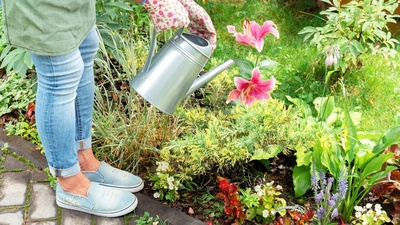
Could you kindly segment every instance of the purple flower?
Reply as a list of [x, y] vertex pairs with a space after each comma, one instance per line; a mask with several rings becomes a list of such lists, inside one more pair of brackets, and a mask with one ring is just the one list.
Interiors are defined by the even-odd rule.
[[313, 173], [311, 177], [311, 182], [313, 187], [318, 187], [318, 180], [317, 176]]
[[342, 175], [339, 179], [338, 184], [338, 193], [341, 199], [345, 198], [345, 197], [347, 193], [348, 188], [348, 184], [347, 177], [346, 177]]
[[328, 202], [329, 206], [334, 207], [336, 204], [337, 203], [333, 200], [332, 199], [328, 200]]
[[317, 210], [316, 214], [318, 218], [323, 218], [324, 217], [326, 212], [324, 208], [322, 206]]
[[[333, 184], [334, 178], [333, 177], [329, 177], [328, 180], [328, 187], [326, 187], [330, 189], [332, 186], [332, 182]], [[329, 189], [329, 191], [330, 191], [330, 190]]]
[[326, 176], [324, 172], [322, 170], [320, 173], [320, 179], [322, 182], [322, 187], [320, 188], [324, 188], [325, 187], [327, 183], [326, 180]]
[[331, 219], [334, 219], [338, 217], [338, 209], [336, 208], [335, 207], [331, 214]]
[[336, 202], [338, 199], [339, 195], [340, 194], [336, 193], [331, 196], [331, 200]]
[[315, 200], [316, 202], [320, 202], [322, 199], [324, 195], [323, 194], [322, 189], [320, 193], [319, 191], [319, 193], [315, 195]]

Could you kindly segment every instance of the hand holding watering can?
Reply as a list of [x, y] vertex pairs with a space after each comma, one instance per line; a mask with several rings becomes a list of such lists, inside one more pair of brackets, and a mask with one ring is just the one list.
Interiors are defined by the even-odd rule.
[[216, 46], [216, 31], [210, 17], [209, 16], [206, 11], [192, 0], [150, 0], [142, 6], [150, 13], [150, 18], [154, 25], [157, 32], [177, 28], [187, 27], [191, 34], [194, 34], [204, 38], [209, 41], [214, 50]]

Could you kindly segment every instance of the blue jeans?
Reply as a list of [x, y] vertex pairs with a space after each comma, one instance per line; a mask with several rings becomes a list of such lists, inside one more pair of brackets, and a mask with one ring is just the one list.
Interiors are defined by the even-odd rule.
[[44, 148], [46, 158], [48, 162], [51, 174], [56, 177], [70, 177], [80, 172], [77, 151], [91, 148], [91, 134], [92, 118], [94, 95], [94, 75], [93, 66], [94, 58], [98, 50], [99, 38], [94, 26], [79, 47], [69, 54], [56, 56], [46, 56], [30, 54], [36, 68], [38, 84], [35, 113], [38, 132]]

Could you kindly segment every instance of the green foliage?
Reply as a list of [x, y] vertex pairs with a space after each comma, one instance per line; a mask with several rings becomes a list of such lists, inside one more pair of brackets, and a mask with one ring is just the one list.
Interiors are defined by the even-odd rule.
[[[135, 65], [140, 63], [134, 60], [140, 60], [144, 58], [146, 48], [137, 48], [140, 50], [134, 51], [133, 47], [143, 42], [134, 43], [122, 36], [120, 45], [125, 47], [122, 53], [124, 70], [122, 72], [109, 55], [103, 39], [101, 38], [99, 56], [96, 60], [97, 65], [101, 68], [95, 92], [95, 103], [93, 117], [94, 126], [93, 135], [93, 143], [95, 151], [97, 157], [103, 159], [117, 167], [130, 171], [138, 170], [139, 163], [143, 164], [147, 164], [152, 161], [157, 154], [157, 150], [177, 132], [175, 121], [171, 118], [165, 115], [161, 115], [154, 107], [149, 107], [145, 100], [139, 96], [130, 88], [128, 79], [136, 70]], [[133, 46], [129, 49], [127, 46]]]
[[[370, 190], [372, 186], [388, 175], [393, 170], [397, 168], [393, 166], [388, 166], [382, 170], [382, 165], [394, 155], [391, 153], [382, 153], [386, 148], [392, 145], [400, 142], [400, 128], [396, 127], [388, 130], [384, 135], [380, 137], [372, 133], [365, 133], [357, 132], [356, 127], [353, 121], [354, 115], [352, 117], [347, 109], [340, 110], [333, 105], [334, 103], [327, 98], [318, 107], [333, 109], [325, 111], [331, 111], [330, 115], [326, 114], [318, 124], [322, 125], [318, 129], [329, 129], [330, 131], [319, 137], [316, 144], [312, 149], [312, 161], [316, 163], [317, 170], [328, 171], [337, 180], [339, 180], [343, 171], [349, 174], [348, 179], [349, 188], [340, 210], [339, 213], [342, 213], [344, 222], [349, 222], [355, 206], [359, 204], [364, 197]], [[300, 186], [304, 186], [308, 187], [310, 185], [304, 185], [304, 181], [297, 183], [295, 182], [300, 180], [295, 177], [302, 177], [306, 173], [310, 173], [305, 164], [302, 170], [295, 169], [293, 173], [296, 197], [305, 193], [308, 190]], [[304, 159], [301, 161], [310, 161]]]
[[170, 141], [161, 151], [161, 160], [168, 162], [183, 179], [189, 179], [195, 175], [204, 174], [211, 170], [219, 170], [223, 171], [253, 160], [264, 160], [272, 158], [282, 152], [288, 153], [290, 150], [307, 149], [313, 145], [313, 141], [314, 131], [304, 126], [300, 126], [296, 121], [297, 120], [299, 111], [293, 107], [286, 108], [283, 102], [273, 99], [266, 102], [259, 102], [250, 106], [238, 105], [226, 112], [218, 112], [214, 114], [200, 108], [184, 111], [178, 109], [177, 114], [181, 122], [180, 126], [183, 133], [180, 137]]
[[395, 18], [399, 16], [392, 13], [399, 5], [397, 0], [390, 0], [386, 1], [380, 0], [352, 1], [341, 6], [339, 1], [322, 0], [333, 6], [320, 13], [326, 16], [326, 25], [322, 27], [307, 26], [298, 33], [305, 35], [304, 40], [310, 42], [310, 44], [317, 46], [318, 50], [325, 53], [332, 47], [337, 48], [342, 56], [336, 67], [343, 73], [356, 69], [362, 64], [362, 57], [365, 53], [382, 54], [389, 63], [396, 65], [395, 57], [397, 53], [396, 46], [399, 42], [391, 34], [387, 27], [387, 23], [396, 23]]
[[155, 162], [159, 165], [158, 166], [156, 170], [156, 173], [150, 175], [150, 176], [149, 180], [153, 182], [152, 185], [152, 189], [157, 191], [153, 196], [153, 197], [166, 200], [172, 202], [176, 201], [179, 197], [178, 190], [181, 186], [179, 178], [174, 174], [172, 173], [172, 169], [167, 162]]
[[[321, 164], [327, 168], [333, 176], [337, 177], [340, 172], [339, 171], [344, 169], [348, 171], [349, 176], [348, 179], [349, 188], [343, 206], [342, 213], [344, 221], [349, 222], [354, 210], [354, 207], [359, 204], [362, 200], [370, 191], [372, 186], [376, 184], [382, 179], [386, 177], [391, 171], [397, 168], [393, 166], [382, 167], [389, 159], [393, 157], [393, 153], [383, 153], [386, 147], [387, 147], [400, 142], [400, 127], [390, 129], [377, 140], [372, 137], [367, 137], [359, 138], [355, 127], [348, 113], [345, 110], [345, 117], [343, 134], [338, 141], [339, 143], [333, 146], [333, 155], [338, 155], [335, 158], [337, 163], [332, 163], [327, 158], [327, 156], [316, 155], [316, 157], [321, 157]], [[368, 144], [364, 144], [360, 140], [365, 139], [370, 139]]]
[[244, 190], [239, 190], [240, 194], [240, 199], [245, 206], [246, 216], [246, 220], [252, 221], [256, 221], [263, 224], [266, 222], [271, 223], [276, 218], [278, 214], [282, 216], [286, 214], [286, 200], [280, 195], [282, 195], [281, 191], [282, 187], [278, 185], [274, 185], [274, 182], [268, 182], [260, 185], [256, 185], [253, 191], [251, 188], [247, 188]]
[[99, 33], [102, 38], [105, 48], [110, 55], [117, 60], [119, 64], [124, 64], [125, 57], [124, 56], [126, 48], [124, 38], [133, 38], [133, 40], [138, 40], [140, 35], [148, 36], [150, 24], [148, 14], [142, 6], [133, 2], [129, 2], [122, 0], [96, 0], [97, 18], [97, 24]]
[[47, 174], [47, 178], [46, 181], [48, 181], [50, 186], [53, 190], [56, 190], [57, 182], [57, 178], [52, 176], [50, 172], [49, 168], [44, 168], [43, 171]]
[[162, 221], [158, 216], [155, 218], [150, 215], [150, 213], [146, 211], [139, 219], [135, 220], [135, 224], [138, 225], [149, 225], [153, 224], [162, 225], [167, 225], [167, 223], [166, 221]]
[[18, 74], [13, 73], [9, 73], [7, 78], [3, 79], [0, 79], [0, 116], [11, 112], [17, 110], [20, 114], [27, 109], [29, 103], [34, 101], [35, 95], [33, 88], [35, 84], [33, 79], [26, 79], [22, 76]]
[[28, 141], [38, 146], [38, 149], [42, 149], [41, 144], [41, 143], [35, 123], [31, 123], [27, 121], [26, 120], [23, 116], [20, 116], [19, 120], [15, 124], [10, 122], [6, 125], [5, 129], [8, 133], [6, 134], [11, 135], [19, 136]]
[[0, 67], [6, 68], [6, 72], [14, 71], [14, 72], [19, 74], [23, 77], [25, 77], [28, 69], [32, 69], [33, 67], [33, 62], [28, 52], [22, 49], [17, 48], [13, 48], [12, 46], [7, 45], [3, 45], [4, 49], [1, 52], [0, 59], [1, 63]]

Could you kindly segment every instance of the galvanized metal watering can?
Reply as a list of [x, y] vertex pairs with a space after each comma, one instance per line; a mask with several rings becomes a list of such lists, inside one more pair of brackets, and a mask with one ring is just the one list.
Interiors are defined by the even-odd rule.
[[137, 93], [138, 93], [150, 103], [163, 112], [172, 115], [180, 101], [208, 82], [213, 78], [234, 64], [234, 60], [229, 60], [206, 73], [200, 76], [198, 76], [201, 71], [212, 54], [212, 48], [209, 42], [205, 39], [199, 36], [192, 34], [183, 33], [183, 28], [180, 28], [173, 36], [153, 57], [156, 38], [156, 32], [153, 33], [150, 47], [150, 51], [148, 55], [143, 69], [131, 79], [130, 84]]

